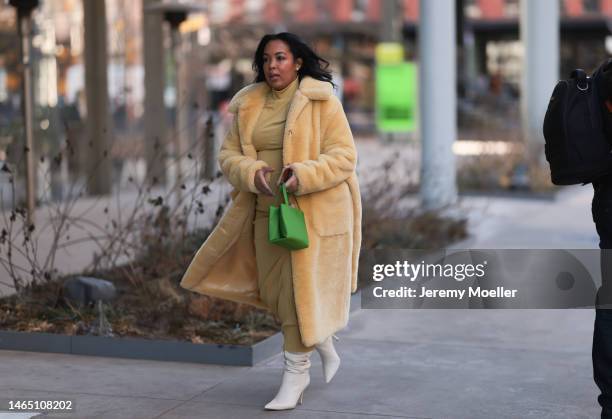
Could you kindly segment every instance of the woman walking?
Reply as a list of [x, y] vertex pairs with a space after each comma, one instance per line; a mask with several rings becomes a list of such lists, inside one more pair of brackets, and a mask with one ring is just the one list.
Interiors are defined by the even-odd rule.
[[[350, 294], [356, 291], [358, 257], [361, 244], [361, 205], [359, 188], [355, 170], [357, 155], [351, 131], [340, 101], [333, 95], [331, 75], [326, 69], [328, 62], [320, 57], [294, 34], [281, 33], [263, 36], [256, 50], [253, 66], [256, 75], [255, 82], [240, 90], [230, 102], [229, 111], [235, 114], [231, 129], [225, 137], [219, 156], [220, 169], [234, 188], [230, 207], [191, 262], [181, 281], [181, 286], [199, 293], [220, 297], [268, 309], [279, 317], [283, 334], [284, 371], [279, 392], [264, 408], [274, 410], [295, 408], [309, 382], [310, 355], [315, 348], [321, 357], [326, 382], [330, 381], [338, 369], [340, 360], [333, 346], [332, 337], [348, 323]], [[291, 250], [268, 242], [268, 210], [271, 205], [278, 205], [278, 187], [283, 182], [290, 196], [304, 214], [309, 241], [308, 248]]]

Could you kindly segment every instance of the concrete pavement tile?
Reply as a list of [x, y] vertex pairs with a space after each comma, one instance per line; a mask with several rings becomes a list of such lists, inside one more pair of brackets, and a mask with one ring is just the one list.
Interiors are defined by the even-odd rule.
[[543, 350], [586, 353], [591, 351], [593, 328], [595, 313], [591, 309], [541, 310], [362, 310], [350, 319], [348, 326], [339, 335], [341, 340], [335, 344], [340, 348], [343, 337], [364, 340], [415, 343], [439, 343], [484, 346], [490, 347]]
[[249, 406], [222, 404], [207, 402], [187, 402], [172, 410], [160, 416], [159, 419], [176, 419], [191, 418], [214, 419], [218, 418], [229, 419], [250, 419], [278, 417], [305, 419], [360, 419], [358, 418], [371, 419], [410, 418], [405, 416], [360, 415], [353, 412], [329, 411], [314, 409], [314, 407], [310, 409], [299, 406], [292, 410], [280, 411], [266, 411], [263, 407], [269, 400], [260, 406]]
[[[333, 383], [324, 384], [320, 372], [314, 370], [310, 385], [305, 394], [303, 408], [359, 414], [441, 418], [581, 418], [596, 417], [598, 410], [596, 399], [597, 392], [591, 376], [590, 354], [579, 354], [475, 347], [440, 344], [402, 344], [368, 341], [347, 340], [340, 351], [343, 363]], [[192, 400], [256, 407], [260, 406], [273, 397], [280, 383], [281, 372], [270, 369], [250, 370], [240, 377], [227, 380]]]
[[599, 241], [592, 218], [591, 203], [593, 196], [593, 187], [569, 186], [559, 191], [554, 201], [494, 197], [482, 198], [467, 197], [462, 199], [460, 205], [468, 216], [468, 229], [470, 237], [465, 240], [452, 244], [449, 248], [497, 249], [510, 248], [577, 249], [586, 248], [597, 249]]
[[99, 395], [147, 397], [181, 400], [187, 400], [223, 380], [249, 367], [237, 367], [115, 358], [0, 350], [0, 388], [8, 388], [38, 390], [46, 390], [52, 388], [56, 391], [61, 391], [74, 393], [85, 392]]
[[439, 344], [408, 345], [362, 342], [362, 345], [344, 347], [341, 354], [346, 369], [339, 372], [334, 385], [345, 394], [335, 393], [332, 401], [324, 398], [324, 394], [312, 394], [311, 399], [317, 399], [322, 408], [332, 403], [339, 410], [346, 409], [345, 402], [351, 404], [351, 394], [362, 383], [367, 387], [359, 390], [359, 400], [378, 413], [399, 414], [406, 412], [416, 416], [427, 416], [437, 418], [580, 418], [595, 417], [598, 410], [595, 399], [597, 394], [591, 375], [590, 352], [580, 355], [534, 351], [493, 349]]

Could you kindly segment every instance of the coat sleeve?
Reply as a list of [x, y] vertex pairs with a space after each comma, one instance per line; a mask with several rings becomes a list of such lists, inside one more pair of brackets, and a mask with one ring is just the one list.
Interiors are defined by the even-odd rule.
[[355, 170], [357, 159], [357, 152], [347, 118], [338, 99], [334, 96], [330, 99], [333, 104], [330, 110], [330, 116], [326, 117], [325, 127], [322, 123], [323, 132], [321, 138], [320, 154], [317, 159], [295, 162], [289, 165], [293, 170], [298, 180], [298, 188], [294, 195], [303, 195], [331, 188], [346, 180]]
[[231, 128], [225, 137], [218, 156], [218, 162], [222, 172], [226, 177], [231, 185], [234, 186], [237, 190], [255, 193], [259, 193], [254, 181], [256, 171], [262, 168], [268, 166], [266, 162], [261, 160], [256, 160], [243, 154], [240, 144], [238, 125], [239, 114], [236, 114], [233, 119]]

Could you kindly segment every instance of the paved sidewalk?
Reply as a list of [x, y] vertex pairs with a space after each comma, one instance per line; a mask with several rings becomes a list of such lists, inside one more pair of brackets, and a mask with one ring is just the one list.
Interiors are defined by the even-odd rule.
[[76, 401], [76, 415], [49, 415], [53, 417], [107, 418], [256, 418], [265, 417], [334, 418], [593, 418], [597, 415], [595, 386], [591, 382], [590, 341], [593, 317], [588, 310], [488, 310], [455, 311], [439, 310], [362, 310], [352, 318], [336, 345], [342, 359], [341, 368], [331, 383], [324, 384], [318, 355], [313, 356], [311, 386], [305, 391], [304, 404], [289, 412], [267, 412], [262, 408], [275, 394], [280, 382], [282, 358], [277, 356], [254, 367], [231, 367], [5, 351], [0, 351], [0, 393], [3, 398], [67, 398]]
[[[0, 393], [3, 398], [69, 398], [75, 400], [77, 410], [73, 416], [56, 414], [47, 417], [110, 418], [256, 418], [262, 417], [343, 418], [593, 418], [598, 416], [597, 389], [593, 383], [590, 355], [594, 314], [591, 309], [562, 310], [363, 310], [353, 315], [348, 327], [340, 333], [337, 345], [343, 365], [331, 384], [324, 384], [319, 357], [313, 354], [312, 381], [304, 396], [304, 404], [292, 411], [268, 412], [262, 408], [275, 394], [280, 382], [282, 362], [280, 354], [254, 367], [230, 367], [7, 351], [0, 351]], [[596, 237], [590, 216], [590, 191], [585, 187], [564, 190], [556, 201], [471, 198], [464, 199], [462, 206], [469, 214], [475, 236], [455, 247], [520, 247], [597, 248]]]
[[521, 248], [544, 249], [598, 249], [598, 239], [591, 213], [591, 203], [593, 195], [592, 185], [565, 187], [558, 192], [554, 200], [535, 198], [505, 198], [465, 197], [461, 199], [459, 212], [467, 213], [469, 220], [469, 230], [471, 237], [450, 247], [455, 248], [479, 248], [498, 249]]

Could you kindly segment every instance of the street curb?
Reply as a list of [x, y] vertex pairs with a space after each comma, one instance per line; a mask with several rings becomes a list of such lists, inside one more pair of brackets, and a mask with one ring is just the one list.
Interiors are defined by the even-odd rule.
[[[251, 346], [216, 344], [196, 344], [188, 342], [133, 338], [119, 338], [85, 335], [79, 335], [75, 336], [38, 332], [0, 331], [0, 350], [26, 351], [112, 357], [178, 362], [185, 362], [224, 365], [239, 366], [252, 366], [279, 353], [282, 349], [282, 333], [279, 332]], [[360, 290], [351, 296], [351, 312], [360, 310], [361, 306]]]

